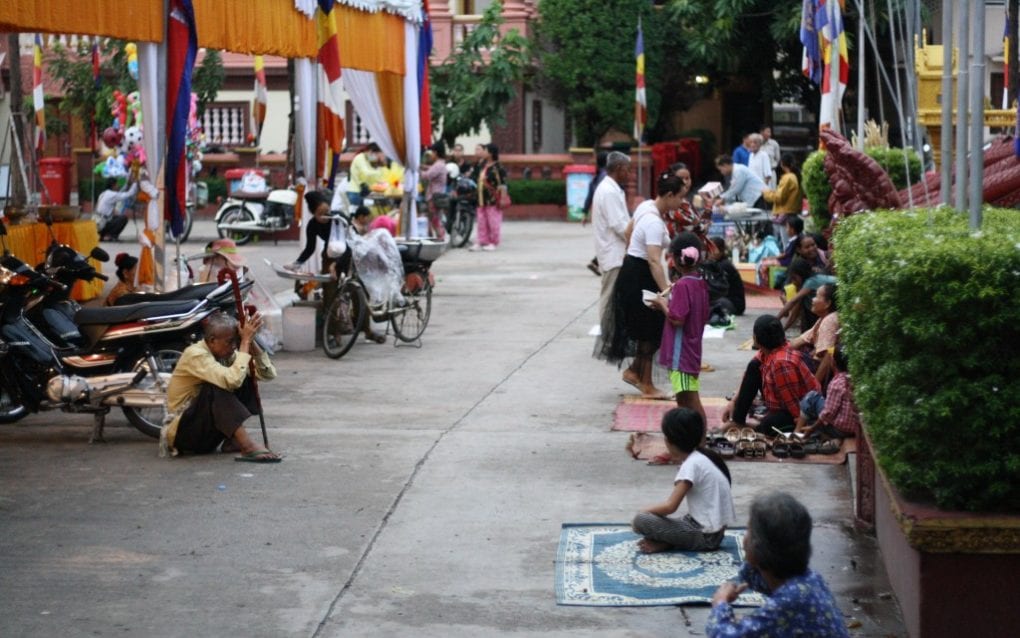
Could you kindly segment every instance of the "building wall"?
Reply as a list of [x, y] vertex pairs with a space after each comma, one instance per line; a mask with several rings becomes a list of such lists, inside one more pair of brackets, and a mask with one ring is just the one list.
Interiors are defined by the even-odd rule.
[[[286, 152], [287, 148], [290, 110], [288, 91], [269, 90], [266, 119], [263, 128], [260, 144], [263, 153], [269, 153]], [[253, 90], [221, 90], [217, 95], [216, 103], [233, 102], [244, 102], [250, 105], [253, 98]]]

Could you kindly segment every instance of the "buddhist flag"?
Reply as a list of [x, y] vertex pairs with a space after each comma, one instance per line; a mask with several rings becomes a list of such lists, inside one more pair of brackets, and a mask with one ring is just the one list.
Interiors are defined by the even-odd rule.
[[816, 28], [817, 0], [803, 0], [802, 11], [802, 18], [800, 28], [800, 40], [803, 45], [802, 68], [803, 74], [818, 86], [822, 86], [823, 63], [820, 48], [819, 35]]
[[45, 100], [43, 90], [43, 80], [42, 61], [43, 57], [41, 36], [36, 33], [33, 50], [34, 54], [33, 79], [33, 104], [36, 128], [35, 145], [38, 152], [42, 153], [46, 142]]
[[254, 97], [252, 107], [252, 118], [251, 127], [256, 147], [257, 147], [266, 116], [268, 97], [267, 84], [263, 56], [257, 54], [254, 58], [254, 70], [255, 74], [254, 85]]
[[166, 201], [163, 217], [170, 221], [172, 234], [179, 237], [182, 232], [186, 200], [187, 171], [189, 164], [185, 156], [185, 147], [191, 102], [191, 81], [197, 50], [197, 35], [192, 0], [169, 0], [169, 19], [167, 23], [166, 52], [167, 58], [167, 90], [166, 101], [167, 123], [167, 147], [165, 181]]
[[333, 175], [325, 175], [326, 167], [330, 167], [330, 173], [336, 164], [332, 158], [342, 153], [345, 132], [343, 117], [344, 101], [341, 80], [341, 65], [338, 33], [334, 10], [335, 0], [318, 0], [318, 11], [316, 15], [319, 49], [317, 58], [318, 64], [318, 94], [317, 117], [318, 142], [317, 157], [317, 174], [330, 179]]
[[[819, 121], [820, 129], [833, 128], [838, 131], [839, 125], [838, 121], [834, 121], [834, 110], [838, 109], [843, 97], [848, 82], [849, 72], [848, 51], [842, 16], [843, 0], [819, 0], [816, 25], [822, 38], [823, 58], [825, 65], [822, 77], [822, 96]], [[832, 64], [838, 64], [838, 86], [832, 86]]]
[[647, 119], [647, 102], [645, 80], [645, 59], [641, 18], [639, 15], [636, 43], [635, 47], [636, 69], [635, 109], [634, 128], [634, 137], [640, 144]]

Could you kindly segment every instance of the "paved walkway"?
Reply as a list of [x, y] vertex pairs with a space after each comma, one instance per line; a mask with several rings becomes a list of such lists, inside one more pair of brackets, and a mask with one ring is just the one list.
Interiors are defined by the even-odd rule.
[[[553, 595], [553, 565], [561, 522], [628, 520], [637, 509], [666, 495], [675, 469], [632, 461], [624, 450], [627, 434], [609, 431], [620, 395], [628, 390], [615, 369], [590, 359], [598, 282], [583, 266], [593, 252], [589, 229], [557, 223], [512, 223], [505, 227], [505, 245], [495, 253], [450, 252], [437, 263], [433, 317], [420, 348], [360, 343], [339, 362], [317, 352], [279, 354], [280, 379], [263, 387], [271, 443], [288, 457], [278, 466], [241, 465], [224, 456], [157, 459], [155, 442], [134, 431], [119, 414], [111, 420], [107, 445], [87, 446], [90, 419], [57, 413], [35, 415], [0, 432], [0, 634], [23, 636], [499, 636], [703, 636], [707, 608], [558, 608]], [[816, 521], [812, 566], [828, 579], [844, 612], [861, 623], [854, 636], [902, 635], [903, 628], [872, 538], [856, 534], [851, 528], [851, 500], [847, 467], [732, 464], [738, 517], [745, 520], [751, 498], [760, 488], [783, 488], [803, 497]], [[734, 348], [748, 336], [753, 316], [722, 340], [705, 342], [706, 357], [718, 370], [705, 376], [703, 395], [719, 397], [734, 389], [748, 354]], [[263, 243], [241, 249], [263, 277], [262, 257], [288, 262], [300, 251], [295, 242]], [[188, 250], [196, 253], [213, 234], [209, 222], [199, 222]], [[265, 276], [273, 290], [286, 290], [287, 282]], [[112, 252], [135, 246], [109, 245]]]

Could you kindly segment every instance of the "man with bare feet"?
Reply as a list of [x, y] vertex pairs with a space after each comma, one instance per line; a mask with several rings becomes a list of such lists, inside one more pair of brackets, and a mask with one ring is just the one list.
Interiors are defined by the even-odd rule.
[[186, 348], [175, 368], [168, 389], [167, 407], [173, 418], [163, 429], [160, 448], [174, 455], [179, 453], [196, 454], [210, 453], [220, 449], [225, 452], [240, 452], [235, 461], [262, 463], [278, 463], [282, 457], [254, 442], [241, 423], [258, 411], [252, 380], [249, 376], [249, 362], [254, 360], [255, 377], [261, 381], [276, 378], [276, 371], [267, 354], [259, 349], [253, 338], [264, 322], [258, 313], [251, 315], [243, 327], [239, 327], [237, 320], [225, 313], [215, 313], [207, 320], [203, 340]]

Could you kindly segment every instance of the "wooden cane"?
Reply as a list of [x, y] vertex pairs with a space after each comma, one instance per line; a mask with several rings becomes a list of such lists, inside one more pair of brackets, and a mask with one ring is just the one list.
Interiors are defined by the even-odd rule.
[[[232, 288], [239, 325], [243, 327], [247, 322], [247, 318], [242, 301], [236, 273], [231, 268], [222, 268], [218, 274], [218, 283], [222, 284], [226, 279], [230, 279]], [[249, 377], [251, 381], [260, 423], [264, 446], [269, 449], [267, 430], [256, 375], [255, 359], [253, 355], [249, 362]]]

